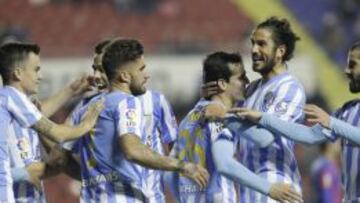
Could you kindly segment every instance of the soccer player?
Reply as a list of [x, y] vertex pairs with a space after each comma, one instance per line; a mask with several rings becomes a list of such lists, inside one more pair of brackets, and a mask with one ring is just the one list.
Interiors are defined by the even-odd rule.
[[[54, 158], [55, 151], [58, 150], [56, 143], [54, 143], [49, 140], [40, 139], [37, 133], [30, 128], [23, 128], [16, 122], [12, 122], [9, 128], [10, 163], [13, 180], [13, 188], [16, 202], [45, 202], [45, 198], [44, 191], [41, 179], [49, 177], [60, 173], [65, 164], [73, 163], [70, 161], [64, 161], [65, 157], [57, 157], [57, 159], [61, 158], [62, 166], [55, 164], [50, 160]], [[42, 102], [41, 110], [44, 115], [50, 116], [74, 97], [78, 97], [87, 90], [89, 85], [84, 76], [64, 88], [56, 94]], [[45, 154], [46, 148], [49, 149], [47, 157]], [[57, 160], [58, 163], [61, 160]], [[66, 154], [61, 155], [65, 156]]]
[[[163, 156], [149, 149], [142, 141], [144, 130], [143, 126], [144, 118], [140, 100], [135, 96], [143, 94], [146, 92], [145, 84], [148, 78], [146, 73], [143, 55], [143, 47], [138, 41], [129, 39], [116, 39], [107, 47], [103, 57], [103, 66], [110, 85], [110, 92], [105, 95], [105, 108], [98, 120], [94, 133], [102, 137], [90, 135], [85, 138], [80, 140], [75, 148], [79, 151], [81, 159], [82, 186], [81, 197], [81, 202], [89, 202], [95, 200], [103, 202], [148, 201], [142, 186], [145, 180], [143, 167], [161, 170], [165, 170], [178, 171], [191, 178], [196, 182], [203, 187], [206, 185], [208, 175], [205, 169], [200, 166]], [[88, 106], [83, 106], [75, 117], [76, 123], [82, 116], [83, 112]], [[95, 102], [98, 98], [93, 98], [89, 103]]]
[[10, 43], [0, 47], [0, 72], [5, 86], [0, 89], [0, 94], [1, 104], [0, 102], [1, 132], [5, 133], [1, 137], [0, 146], [1, 150], [0, 159], [0, 177], [1, 181], [0, 192], [0, 201], [7, 202], [14, 202], [14, 197], [12, 189], [12, 181], [10, 173], [9, 147], [8, 138], [11, 124], [16, 123], [25, 128], [31, 128], [52, 140], [58, 142], [74, 139], [82, 136], [92, 128], [102, 108], [102, 103], [100, 102], [92, 106], [81, 124], [75, 127], [63, 125], [58, 125], [52, 122], [40, 113], [34, 105], [29, 101], [29, 96], [38, 92], [38, 85], [41, 79], [40, 68], [40, 60], [39, 55], [40, 49], [36, 44]]
[[[212, 104], [221, 106], [228, 110], [238, 101], [244, 98], [245, 87], [248, 82], [240, 55], [221, 52], [217, 52], [208, 56], [203, 63], [203, 77], [204, 83], [215, 81], [218, 85], [220, 89], [218, 93], [199, 101], [196, 105], [187, 115], [180, 124], [179, 135], [172, 153], [176, 157], [183, 160], [200, 164], [208, 169], [210, 176], [209, 184], [206, 189], [200, 188], [187, 178], [178, 174], [169, 178], [169, 184], [174, 184], [173, 191], [179, 202], [236, 202], [236, 194], [233, 179], [244, 186], [251, 188], [276, 198], [278, 194], [292, 194], [296, 195], [289, 185], [281, 184], [276, 184], [272, 185], [267, 181], [257, 176], [233, 159], [234, 153], [224, 153], [226, 149], [218, 150], [212, 147], [213, 143], [220, 139], [223, 139], [221, 132], [223, 128], [221, 123], [217, 122], [203, 122], [201, 115], [205, 108]], [[224, 173], [229, 179], [222, 176], [225, 170], [237, 171], [234, 174]], [[291, 200], [291, 198], [278, 198], [278, 200]], [[234, 140], [231, 140], [230, 149], [234, 144]], [[275, 195], [274, 191], [280, 191]], [[232, 160], [229, 164], [228, 160]], [[227, 160], [225, 162], [220, 160]]]
[[313, 195], [312, 202], [321, 203], [341, 203], [342, 196], [341, 187], [341, 174], [337, 163], [340, 153], [340, 147], [339, 142], [334, 143], [334, 144], [326, 142], [319, 145], [320, 152], [320, 156], [315, 160], [311, 167], [311, 181], [313, 189]]
[[[358, 127], [360, 123], [359, 105], [359, 100], [355, 99], [346, 103], [331, 116], [320, 108], [314, 105], [307, 105], [304, 110], [307, 117], [307, 121], [311, 123], [319, 123], [311, 127], [308, 127], [303, 125], [285, 122], [270, 115], [247, 109], [242, 108], [235, 110], [240, 116], [244, 116], [249, 119], [270, 130], [295, 141], [307, 144], [315, 144], [324, 142], [328, 140], [334, 141], [339, 138], [341, 139], [341, 146], [342, 184], [345, 192], [343, 202], [356, 202], [360, 201], [360, 191], [359, 193], [360, 183], [358, 173], [360, 163], [358, 159], [360, 152], [360, 131]], [[349, 86], [350, 92], [355, 93], [360, 92], [360, 42], [356, 42], [350, 49], [348, 56], [348, 63], [345, 72], [349, 79]]]
[[[158, 153], [164, 155], [168, 154], [173, 142], [176, 138], [177, 134], [177, 125], [175, 117], [171, 107], [163, 94], [151, 90], [147, 90], [146, 93], [138, 96], [140, 100], [144, 113], [145, 122], [144, 123], [145, 132], [141, 138], [142, 142]], [[95, 96], [101, 92], [104, 93], [108, 91], [109, 85], [106, 75], [102, 66], [102, 57], [106, 47], [111, 43], [111, 40], [104, 40], [95, 45], [95, 53], [93, 65], [93, 78], [94, 76], [93, 84], [97, 87], [87, 98], [80, 102], [80, 103], [74, 111], [74, 114], [89, 101]], [[144, 174], [145, 182], [142, 187], [143, 190], [149, 202], [165, 202], [163, 183], [162, 178], [162, 171], [144, 168]], [[69, 150], [76, 149], [76, 144], [74, 143], [68, 143], [64, 146]]]
[[[302, 110], [305, 103], [305, 94], [302, 86], [292, 75], [288, 73], [286, 62], [290, 60], [293, 56], [296, 41], [300, 40], [292, 30], [289, 23], [286, 19], [280, 19], [276, 17], [271, 17], [258, 25], [251, 35], [253, 70], [261, 74], [262, 78], [255, 81], [251, 82], [247, 89], [246, 100], [244, 104], [245, 107], [255, 109], [262, 112], [266, 112], [287, 121], [296, 122], [300, 121], [303, 115]], [[240, 161], [253, 172], [272, 183], [278, 182], [289, 183], [299, 192], [301, 192], [300, 184], [301, 180], [293, 150], [294, 146], [294, 142], [279, 136], [274, 135], [274, 143], [264, 148], [260, 147], [245, 139], [240, 139]], [[240, 192], [240, 202], [274, 202], [274, 200], [258, 192], [247, 188], [241, 187]]]

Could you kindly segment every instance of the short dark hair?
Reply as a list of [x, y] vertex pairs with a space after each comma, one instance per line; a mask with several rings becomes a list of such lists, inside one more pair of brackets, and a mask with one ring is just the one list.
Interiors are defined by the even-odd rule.
[[116, 72], [119, 67], [120, 66], [132, 61], [133, 61], [139, 58], [143, 55], [144, 51], [142, 44], [138, 41], [133, 39], [119, 39], [112, 41], [110, 45], [107, 47], [102, 60], [103, 67], [106, 75], [110, 82], [114, 77]]
[[111, 41], [110, 39], [105, 39], [96, 44], [95, 49], [94, 47], [94, 51], [96, 54], [100, 54], [104, 53], [105, 50], [103, 49], [112, 42]]
[[228, 83], [233, 73], [229, 65], [231, 63], [240, 63], [243, 68], [243, 64], [242, 57], [237, 53], [216, 52], [207, 56], [203, 63], [203, 83], [206, 83], [212, 81], [216, 81], [220, 79], [225, 79]]
[[293, 53], [295, 48], [296, 41], [300, 40], [300, 36], [299, 38], [293, 31], [288, 20], [284, 18], [283, 19], [279, 19], [278, 17], [273, 16], [261, 23], [257, 26], [257, 29], [262, 28], [270, 29], [272, 32], [273, 39], [276, 45], [277, 46], [281, 45], [285, 45], [286, 47], [286, 51], [282, 59], [283, 61], [287, 61], [291, 59], [293, 57]]
[[351, 47], [350, 49], [352, 52], [352, 50], [360, 48], [360, 40], [356, 41]]
[[11, 75], [15, 67], [26, 60], [27, 60], [29, 54], [32, 53], [39, 55], [40, 51], [40, 47], [36, 44], [13, 42], [14, 43], [9, 43], [5, 44], [0, 47], [0, 73], [2, 77], [3, 81], [4, 84], [8, 84], [11, 77]]

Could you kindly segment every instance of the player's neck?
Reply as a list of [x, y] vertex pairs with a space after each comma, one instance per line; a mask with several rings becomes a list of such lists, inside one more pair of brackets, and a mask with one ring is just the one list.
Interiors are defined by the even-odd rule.
[[211, 97], [211, 101], [217, 102], [223, 104], [226, 109], [230, 109], [233, 105], [233, 101], [227, 96], [223, 94], [219, 94], [215, 95]]
[[130, 94], [132, 94], [130, 90], [130, 88], [128, 84], [127, 83], [113, 82], [110, 85], [110, 91], [120, 91]]
[[263, 79], [266, 81], [268, 81], [277, 76], [278, 75], [279, 75], [287, 71], [287, 67], [286, 67], [285, 63], [277, 63], [271, 71], [264, 75], [263, 74]]
[[10, 86], [16, 89], [24, 94], [29, 97], [30, 96], [32, 95], [27, 94], [27, 92], [23, 89], [25, 88], [22, 88], [21, 84], [17, 82], [13, 82], [6, 85], [9, 86]]

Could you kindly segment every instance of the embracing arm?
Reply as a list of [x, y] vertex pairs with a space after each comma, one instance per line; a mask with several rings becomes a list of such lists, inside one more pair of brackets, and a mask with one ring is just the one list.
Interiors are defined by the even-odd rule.
[[260, 125], [274, 132], [279, 133], [283, 136], [289, 139], [305, 144], [314, 144], [321, 143], [327, 140], [326, 136], [324, 135], [322, 131], [324, 128], [319, 125], [316, 125], [312, 127], [310, 127], [300, 124], [284, 121], [274, 116], [264, 113], [266, 114], [263, 114], [259, 122]]

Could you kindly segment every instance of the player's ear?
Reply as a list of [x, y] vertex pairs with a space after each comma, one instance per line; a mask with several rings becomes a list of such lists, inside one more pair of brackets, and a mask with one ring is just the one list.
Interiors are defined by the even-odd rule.
[[217, 82], [219, 88], [221, 92], [226, 90], [227, 86], [227, 82], [223, 79], [219, 79]]
[[22, 68], [20, 67], [16, 67], [13, 72], [12, 74], [13, 78], [17, 80], [21, 80]]
[[130, 83], [131, 81], [131, 76], [129, 72], [125, 71], [119, 71], [118, 74], [118, 81], [124, 82], [126, 83]]
[[282, 59], [286, 52], [286, 45], [279, 45], [276, 50], [276, 56], [278, 59]]

